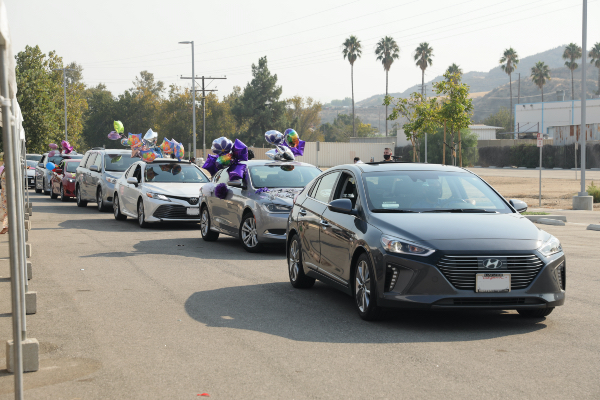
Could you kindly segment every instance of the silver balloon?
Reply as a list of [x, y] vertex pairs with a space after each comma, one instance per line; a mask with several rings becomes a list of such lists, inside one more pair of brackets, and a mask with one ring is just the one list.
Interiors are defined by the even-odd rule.
[[152, 145], [155, 145], [157, 141], [158, 137], [158, 136], [157, 132], [152, 131], [152, 129], [149, 129], [143, 138], [146, 141]]
[[278, 161], [293, 161], [295, 158], [293, 154], [289, 148], [282, 146], [276, 146], [276, 148], [268, 151], [266, 153], [267, 157], [268, 157], [273, 160]]

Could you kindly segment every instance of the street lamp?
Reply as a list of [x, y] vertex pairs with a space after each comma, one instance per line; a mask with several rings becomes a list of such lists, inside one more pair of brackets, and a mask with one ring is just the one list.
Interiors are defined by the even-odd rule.
[[[192, 54], [192, 87], [193, 97], [192, 108], [193, 130], [193, 157], [196, 158], [196, 123], [195, 106], [196, 102], [195, 79], [194, 56], [194, 41], [182, 41], [178, 44], [191, 44]], [[206, 150], [205, 145], [205, 139], [204, 137], [203, 153], [203, 157], [207, 157], [205, 155]]]
[[67, 111], [66, 90], [67, 85], [66, 80], [66, 71], [73, 71], [76, 69], [72, 69], [63, 67], [64, 68], [57, 69], [53, 69], [53, 71], [63, 71], [63, 78], [64, 98], [64, 103], [65, 123], [65, 141], [69, 140], [68, 139], [67, 130]]

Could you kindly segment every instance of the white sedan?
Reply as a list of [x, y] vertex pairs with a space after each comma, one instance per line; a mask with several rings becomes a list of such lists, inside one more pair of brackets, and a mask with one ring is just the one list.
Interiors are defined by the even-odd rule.
[[211, 180], [195, 165], [185, 160], [179, 161], [172, 159], [156, 159], [150, 163], [139, 161], [132, 164], [116, 182], [113, 197], [113, 207], [115, 220], [123, 220], [129, 217], [137, 219], [141, 228], [145, 228], [150, 223], [168, 221], [199, 223], [200, 219], [198, 195], [201, 187]]

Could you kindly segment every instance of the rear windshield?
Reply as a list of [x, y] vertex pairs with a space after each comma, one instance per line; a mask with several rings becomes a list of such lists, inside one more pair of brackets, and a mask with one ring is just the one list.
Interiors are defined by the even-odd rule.
[[144, 172], [146, 182], [161, 183], [173, 182], [188, 183], [204, 183], [209, 182], [209, 179], [203, 174], [199, 168], [191, 164], [167, 163], [160, 163], [156, 164], [148, 164]]
[[26, 160], [38, 161], [41, 160], [42, 156], [43, 155], [31, 154], [27, 154], [26, 156]]
[[37, 165], [37, 161], [27, 160], [26, 163], [28, 167], [36, 167]]
[[68, 155], [70, 156], [64, 155], [66, 156], [54, 156], [49, 158], [46, 163], [51, 162], [57, 165], [64, 159], [80, 159], [84, 156], [80, 155]]
[[139, 158], [136, 159], [132, 158], [130, 154], [105, 154], [104, 159], [105, 171], [123, 172], [131, 165], [136, 161], [139, 161]]
[[311, 166], [285, 165], [264, 165], [260, 166], [252, 166], [249, 170], [254, 188], [303, 188], [317, 176], [322, 172], [318, 168]]
[[78, 161], [74, 161], [66, 163], [66, 172], [74, 173], [76, 172], [76, 168], [79, 166], [80, 162]]

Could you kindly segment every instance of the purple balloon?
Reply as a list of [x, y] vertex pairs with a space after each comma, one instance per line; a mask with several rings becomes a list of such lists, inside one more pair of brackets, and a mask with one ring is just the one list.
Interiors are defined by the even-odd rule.
[[111, 140], [117, 140], [121, 138], [121, 135], [114, 131], [113, 131], [108, 134], [108, 138]]
[[243, 179], [244, 176], [246, 171], [247, 166], [245, 164], [241, 164], [237, 163], [238, 164], [232, 165], [227, 169], [227, 171], [229, 175], [229, 180], [232, 181], [236, 180]]
[[233, 145], [232, 151], [233, 157], [233, 158], [239, 162], [240, 161], [248, 161], [248, 149], [246, 145], [238, 139], [236, 139]]
[[205, 169], [213, 176], [218, 172], [218, 168], [216, 164], [217, 156], [213, 155], [208, 155], [206, 161], [203, 166], [202, 168]]
[[299, 140], [299, 143], [297, 147], [290, 147], [285, 140], [282, 144], [282, 145], [290, 149], [292, 153], [295, 156], [302, 156], [304, 152], [305, 145], [305, 141], [301, 140]]
[[218, 155], [222, 155], [226, 154], [230, 152], [233, 145], [233, 144], [230, 140], [225, 137], [221, 137], [219, 138], [214, 140], [212, 144], [211, 148], [213, 152], [214, 153]]

